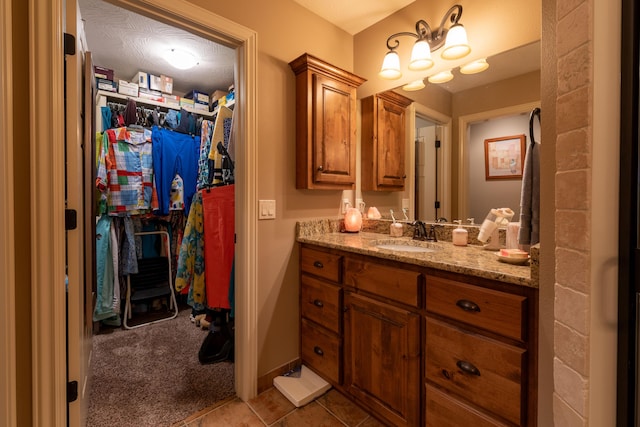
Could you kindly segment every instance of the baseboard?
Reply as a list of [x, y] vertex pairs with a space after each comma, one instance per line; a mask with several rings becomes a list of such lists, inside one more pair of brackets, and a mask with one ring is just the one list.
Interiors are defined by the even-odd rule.
[[257, 392], [259, 394], [267, 390], [273, 386], [273, 379], [288, 372], [301, 366], [301, 362], [299, 358], [295, 359], [273, 370], [258, 378], [258, 388]]

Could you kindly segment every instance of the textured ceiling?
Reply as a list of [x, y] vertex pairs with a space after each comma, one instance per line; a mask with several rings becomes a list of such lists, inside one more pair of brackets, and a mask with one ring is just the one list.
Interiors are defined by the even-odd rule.
[[[156, 75], [163, 74], [174, 78], [174, 93], [183, 94], [193, 89], [209, 93], [218, 89], [226, 91], [234, 80], [235, 50], [212, 42], [187, 32], [130, 12], [100, 0], [78, 0], [83, 21], [88, 47], [92, 54], [94, 64], [113, 69], [117, 78], [130, 81], [139, 70]], [[190, 70], [179, 70], [168, 64], [161, 56], [164, 51], [177, 47], [186, 49], [199, 58], [199, 64]]]

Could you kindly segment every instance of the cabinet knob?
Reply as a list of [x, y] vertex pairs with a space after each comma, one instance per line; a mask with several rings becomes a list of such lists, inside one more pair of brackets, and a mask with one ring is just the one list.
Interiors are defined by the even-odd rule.
[[313, 302], [314, 305], [320, 308], [324, 307], [323, 306], [323, 302], [321, 300], [317, 299], [316, 298]]
[[475, 303], [472, 301], [461, 299], [456, 302], [456, 305], [462, 309], [466, 311], [470, 311], [479, 312], [481, 311], [479, 306]]
[[313, 263], [314, 267], [319, 268], [323, 268], [323, 263], [319, 261], [316, 261]]
[[314, 353], [315, 353], [320, 356], [322, 356], [324, 355], [323, 351], [320, 347], [316, 346], [314, 348]]
[[456, 364], [461, 370], [469, 374], [480, 376], [480, 372], [472, 363], [467, 361], [459, 360]]
[[321, 164], [318, 168], [318, 171], [323, 171], [323, 167]]

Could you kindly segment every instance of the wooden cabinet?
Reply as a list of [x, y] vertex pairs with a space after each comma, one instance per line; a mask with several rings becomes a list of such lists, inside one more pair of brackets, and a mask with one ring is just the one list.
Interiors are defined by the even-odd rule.
[[296, 76], [296, 189], [351, 189], [355, 188], [356, 174], [356, 88], [366, 80], [307, 54], [303, 54], [289, 64]]
[[514, 292], [466, 283], [461, 280], [427, 275], [426, 280], [425, 377], [425, 413], [426, 425], [441, 426], [445, 418], [454, 425], [469, 425], [468, 420], [474, 420], [473, 425], [500, 426], [536, 426], [536, 339], [535, 324], [537, 303], [533, 289], [521, 288]]
[[419, 267], [343, 251], [302, 244], [300, 257], [301, 275], [301, 356], [303, 363], [321, 375], [336, 388], [389, 425], [408, 426], [459, 427], [536, 426], [537, 419], [537, 290], [480, 278]]
[[361, 183], [363, 191], [400, 191], [404, 190], [406, 175], [405, 161], [406, 133], [406, 109], [413, 101], [394, 92], [389, 91], [364, 98], [361, 103], [361, 124], [362, 128], [361, 159], [361, 166], [362, 172]]
[[341, 286], [342, 256], [324, 251], [303, 247], [300, 256], [301, 285], [300, 298], [301, 331], [300, 350], [302, 362], [335, 386], [340, 384], [342, 380], [342, 316], [343, 292]]

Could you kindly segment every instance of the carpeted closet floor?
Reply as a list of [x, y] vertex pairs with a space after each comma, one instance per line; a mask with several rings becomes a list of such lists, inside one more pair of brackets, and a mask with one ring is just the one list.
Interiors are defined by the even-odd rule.
[[234, 385], [234, 365], [231, 361], [205, 365], [199, 364], [198, 351], [208, 331], [199, 328], [189, 321], [190, 308], [181, 310], [175, 319], [128, 330], [121, 328], [105, 330], [94, 336], [90, 385], [88, 427], [168, 426], [235, 394]]

